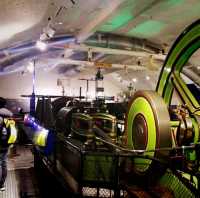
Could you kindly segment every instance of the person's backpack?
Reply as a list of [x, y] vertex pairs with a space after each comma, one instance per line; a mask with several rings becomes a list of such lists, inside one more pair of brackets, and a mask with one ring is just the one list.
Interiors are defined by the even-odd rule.
[[11, 144], [15, 142], [17, 137], [17, 132], [15, 126], [15, 122], [12, 120], [11, 120], [4, 118], [0, 118], [4, 120], [0, 123], [0, 147], [4, 148], [9, 146]]

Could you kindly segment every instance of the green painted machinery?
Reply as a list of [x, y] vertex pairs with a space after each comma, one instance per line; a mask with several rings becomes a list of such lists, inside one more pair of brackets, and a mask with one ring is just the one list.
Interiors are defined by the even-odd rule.
[[[109, 113], [107, 108], [102, 111], [95, 107], [89, 107], [84, 104], [81, 108], [77, 106], [65, 107], [61, 108], [56, 115], [56, 125], [53, 129], [56, 137], [54, 152], [46, 156], [41, 151], [41, 149], [35, 149], [35, 154], [36, 162], [43, 161], [51, 168], [54, 173], [59, 173], [59, 179], [66, 181], [70, 187], [75, 193], [83, 195], [87, 189], [93, 188], [98, 196], [101, 189], [109, 189], [110, 197], [128, 197], [129, 191], [134, 191], [132, 187], [139, 186], [144, 191], [151, 191], [151, 193], [161, 187], [167, 188], [174, 195], [171, 197], [198, 197], [200, 193], [199, 187], [200, 177], [200, 103], [183, 79], [181, 73], [184, 66], [192, 55], [200, 46], [200, 20], [198, 20], [183, 31], [174, 44], [168, 54], [161, 72], [157, 86], [156, 91], [137, 91], [129, 103], [128, 109], [125, 120], [118, 120], [116, 114]], [[119, 129], [118, 124], [125, 125], [125, 134], [118, 134]], [[174, 95], [179, 98], [178, 103], [174, 103]]]
[[[191, 191], [196, 190], [199, 194], [199, 184], [200, 180], [199, 175], [199, 148], [200, 126], [200, 101], [196, 98], [183, 79], [181, 73], [190, 58], [200, 47], [200, 20], [198, 20], [185, 29], [175, 42], [172, 47], [167, 56], [163, 67], [162, 68], [156, 90], [155, 92], [149, 91], [137, 91], [130, 102], [126, 122], [126, 130], [127, 136], [126, 143], [130, 149], [139, 150], [143, 150], [144, 154], [150, 157], [154, 157], [170, 164], [172, 169], [174, 168], [176, 173], [179, 172], [178, 176], [196, 189], [190, 191], [187, 187], [188, 193], [182, 195], [178, 193], [178, 189], [173, 189], [180, 180], [176, 176], [168, 172], [167, 166], [161, 166], [153, 160], [148, 159], [134, 158], [133, 161], [134, 165], [133, 170], [135, 177], [140, 177], [144, 183], [148, 177], [154, 178], [157, 176], [161, 178], [160, 180], [162, 184], [167, 185], [174, 191], [175, 197], [193, 197]], [[179, 98], [179, 102], [174, 105], [174, 97]], [[179, 186], [179, 189], [184, 188]], [[171, 179], [166, 179], [168, 177]]]

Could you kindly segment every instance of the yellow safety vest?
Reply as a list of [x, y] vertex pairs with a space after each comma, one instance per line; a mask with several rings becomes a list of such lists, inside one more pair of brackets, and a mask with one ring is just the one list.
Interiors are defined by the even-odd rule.
[[12, 144], [16, 142], [17, 136], [17, 130], [15, 126], [15, 121], [13, 120], [4, 118], [4, 122], [7, 130], [8, 129], [10, 128], [10, 135], [8, 140], [8, 144]]

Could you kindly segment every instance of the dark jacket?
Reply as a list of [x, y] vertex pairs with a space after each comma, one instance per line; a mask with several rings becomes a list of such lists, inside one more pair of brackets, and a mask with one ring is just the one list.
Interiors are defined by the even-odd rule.
[[5, 120], [13, 115], [12, 112], [5, 108], [0, 108], [0, 152], [3, 152], [7, 151], [9, 146], [8, 142], [9, 136], [10, 138], [11, 131], [9, 126], [6, 126], [6, 122]]

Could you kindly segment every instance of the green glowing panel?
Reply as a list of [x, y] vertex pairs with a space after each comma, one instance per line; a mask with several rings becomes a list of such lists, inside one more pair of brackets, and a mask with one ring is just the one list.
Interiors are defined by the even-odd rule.
[[165, 26], [165, 24], [159, 21], [151, 20], [147, 20], [149, 21], [146, 21], [138, 25], [128, 32], [129, 37], [130, 36], [134, 36], [141, 37], [145, 38], [154, 36], [160, 32]]
[[122, 11], [116, 15], [114, 16], [108, 21], [103, 25], [101, 26], [99, 30], [104, 32], [108, 32], [113, 31], [126, 24], [135, 17], [133, 16], [132, 12], [132, 9], [134, 8], [131, 7], [129, 8], [128, 8]]

